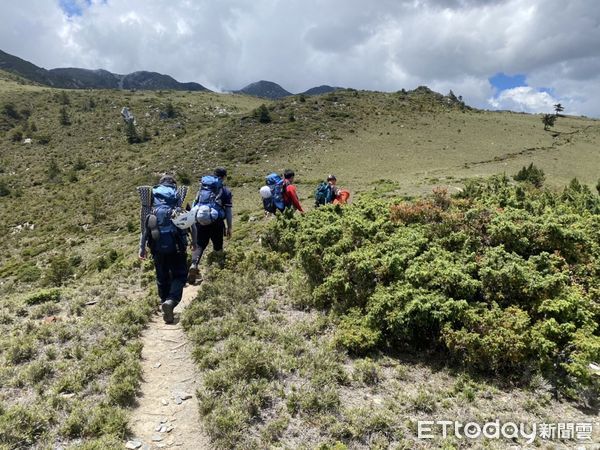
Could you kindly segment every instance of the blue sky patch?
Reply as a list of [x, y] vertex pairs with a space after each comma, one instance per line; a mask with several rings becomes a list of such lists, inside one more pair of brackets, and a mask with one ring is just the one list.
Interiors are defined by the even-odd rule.
[[526, 77], [524, 74], [516, 74], [511, 76], [503, 73], [497, 73], [497, 74], [489, 78], [489, 81], [498, 93], [504, 90], [522, 86], [527, 86]]
[[91, 6], [91, 0], [77, 1], [79, 0], [58, 0], [60, 8], [64, 11], [66, 15], [70, 17], [75, 16], [80, 16], [83, 14], [83, 10], [82, 6]]
[[546, 87], [541, 87], [537, 89], [539, 92], [543, 92], [547, 93], [552, 96], [554, 97], [555, 92], [554, 88]]

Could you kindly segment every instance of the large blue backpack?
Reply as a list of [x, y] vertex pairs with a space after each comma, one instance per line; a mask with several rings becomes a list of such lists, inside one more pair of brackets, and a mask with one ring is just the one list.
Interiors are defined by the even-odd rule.
[[263, 199], [263, 206], [265, 210], [271, 213], [275, 213], [277, 210], [284, 211], [285, 205], [283, 194], [285, 189], [284, 186], [284, 180], [276, 173], [272, 173], [266, 176], [266, 184], [269, 188], [271, 192], [271, 197]]
[[172, 222], [173, 213], [180, 203], [180, 199], [175, 186], [167, 185], [159, 185], [152, 188], [152, 208], [151, 212], [148, 216], [146, 225], [150, 231], [150, 245], [153, 253], [168, 254], [179, 252], [184, 252], [187, 244], [187, 237], [185, 231], [178, 228]]
[[225, 212], [222, 201], [223, 191], [223, 183], [221, 178], [209, 175], [201, 177], [200, 188], [193, 206], [197, 207], [196, 220], [201, 225], [209, 225], [225, 217]]
[[329, 183], [321, 182], [317, 187], [315, 191], [315, 206], [319, 207], [320, 206], [333, 202], [333, 191]]

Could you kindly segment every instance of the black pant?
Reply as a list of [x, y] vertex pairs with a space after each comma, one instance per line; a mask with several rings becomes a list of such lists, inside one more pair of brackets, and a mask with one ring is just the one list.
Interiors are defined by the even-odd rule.
[[223, 245], [225, 226], [224, 220], [219, 220], [209, 225], [197, 225], [197, 244], [199, 252], [198, 261], [193, 261], [196, 265], [210, 241], [212, 242], [214, 251], [219, 251], [223, 249]]
[[175, 253], [167, 254], [154, 253], [153, 256], [156, 272], [156, 280], [158, 289], [158, 293], [162, 304], [167, 300], [172, 300], [177, 305], [181, 300], [182, 292], [187, 280], [188, 271], [186, 253], [184, 252], [179, 252]]

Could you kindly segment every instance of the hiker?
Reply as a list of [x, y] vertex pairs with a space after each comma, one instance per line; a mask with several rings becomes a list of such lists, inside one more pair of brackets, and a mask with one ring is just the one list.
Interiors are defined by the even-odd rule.
[[332, 193], [333, 195], [332, 204], [347, 204], [349, 200], [350, 196], [350, 191], [341, 188], [337, 186], [337, 179], [334, 174], [330, 174], [327, 179], [328, 184], [331, 186]]
[[278, 211], [283, 212], [286, 207], [283, 196], [284, 188], [284, 180], [277, 173], [273, 172], [266, 176], [265, 181], [267, 184], [260, 188], [259, 192], [263, 202], [263, 208], [266, 214], [270, 213], [274, 214]]
[[223, 248], [223, 236], [231, 237], [232, 231], [232, 192], [224, 185], [227, 175], [226, 169], [218, 167], [212, 176], [203, 176], [200, 183], [200, 187], [192, 209], [197, 208], [196, 219], [197, 245], [192, 254], [192, 263], [188, 273], [188, 283], [194, 284], [199, 274], [198, 264], [210, 240], [215, 252], [221, 252]]
[[350, 192], [337, 186], [337, 177], [331, 173], [327, 178], [326, 182], [321, 182], [315, 191], [315, 206], [318, 207], [329, 203], [336, 204], [346, 204], [350, 196]]
[[336, 177], [332, 174], [327, 176], [327, 182], [321, 182], [317, 187], [315, 191], [315, 206], [318, 207], [327, 204], [332, 203], [335, 198], [337, 194], [338, 189], [336, 185], [337, 181]]
[[[156, 272], [156, 281], [165, 323], [170, 324], [174, 322], [173, 310], [179, 304], [187, 278], [187, 259], [186, 255], [187, 239], [187, 230], [176, 227], [172, 220], [174, 214], [181, 206], [183, 199], [177, 189], [177, 183], [172, 175], [163, 175], [158, 184], [152, 188], [150, 205], [152, 208], [145, 218], [140, 241], [139, 258], [146, 259], [148, 246], [150, 248]], [[195, 233], [195, 227], [191, 227], [193, 238]], [[187, 227], [190, 223], [182, 225]]]
[[283, 194], [283, 198], [286, 208], [293, 208], [297, 210], [301, 213], [305, 213], [303, 209], [298, 198], [296, 187], [293, 183], [295, 175], [294, 171], [288, 169], [284, 171]]

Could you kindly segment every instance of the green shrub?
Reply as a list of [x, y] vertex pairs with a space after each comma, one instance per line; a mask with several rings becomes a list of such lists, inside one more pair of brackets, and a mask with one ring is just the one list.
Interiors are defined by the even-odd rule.
[[[290, 282], [302, 280], [302, 290], [309, 290], [302, 303], [333, 311], [340, 316], [332, 342], [338, 346], [359, 354], [387, 348], [426, 349], [439, 350], [469, 369], [511, 376], [515, 374], [540, 374], [549, 379], [565, 394], [575, 396], [595, 388], [595, 380], [586, 364], [598, 361], [597, 346], [600, 311], [595, 305], [600, 277], [597, 215], [600, 211], [600, 198], [575, 179], [560, 193], [513, 184], [505, 175], [469, 183], [458, 197], [450, 198], [440, 190], [430, 199], [395, 203], [375, 199], [361, 200], [343, 208], [320, 208], [304, 216], [302, 220], [281, 215], [269, 224], [262, 243], [267, 247], [290, 256], [301, 272], [289, 277]], [[531, 164], [517, 178], [541, 187], [543, 172]]]
[[40, 134], [35, 137], [40, 145], [46, 145], [51, 142], [51, 137], [48, 135]]
[[62, 285], [71, 278], [74, 272], [69, 259], [63, 253], [55, 256], [50, 259], [49, 266], [45, 275], [45, 278], [48, 283], [55, 286], [60, 286]]
[[11, 138], [12, 142], [21, 142], [23, 139], [24, 135], [22, 130], [20, 129], [16, 129], [12, 131]]
[[135, 125], [132, 120], [128, 122], [126, 122], [125, 129], [125, 134], [127, 141], [129, 144], [133, 144], [142, 142], [142, 141], [138, 133]]
[[15, 405], [5, 409], [0, 406], [0, 442], [10, 448], [22, 448], [34, 446], [37, 442], [37, 439], [48, 429], [50, 417], [47, 412], [39, 408], [34, 408], [27, 406]]
[[10, 190], [5, 181], [0, 181], [0, 197], [4, 197], [9, 195], [10, 194]]
[[411, 400], [412, 406], [416, 412], [433, 413], [437, 408], [437, 404], [435, 396], [431, 393], [423, 389], [419, 389], [417, 393]]
[[177, 112], [171, 101], [169, 101], [166, 105], [165, 109], [165, 113], [168, 118], [173, 118], [177, 117]]
[[67, 126], [71, 125], [71, 120], [67, 110], [66, 106], [62, 106], [59, 113], [60, 120], [60, 124], [63, 126]]
[[56, 96], [58, 101], [60, 105], [61, 104], [67, 106], [65, 105], [70, 105], [71, 101], [70, 102], [70, 98], [66, 91], [62, 91]]
[[373, 361], [369, 357], [361, 360], [357, 360], [354, 365], [354, 371], [352, 375], [354, 380], [360, 383], [367, 385], [374, 385], [378, 383], [380, 379], [380, 373], [378, 365]]
[[460, 329], [453, 329], [447, 324], [442, 332], [442, 338], [449, 350], [469, 366], [481, 370], [518, 374], [518, 369], [523, 369], [523, 365], [529, 361], [532, 350], [529, 345], [530, 339], [530, 318], [527, 313], [514, 306], [510, 306], [505, 309], [495, 308], [490, 310], [472, 311], [464, 321], [464, 327]]
[[84, 159], [80, 156], [78, 156], [78, 157], [74, 163], [73, 166], [73, 170], [76, 171], [81, 171], [86, 169], [87, 168], [87, 164]]
[[109, 400], [114, 404], [120, 406], [127, 406], [132, 404], [135, 400], [141, 375], [141, 368], [137, 360], [130, 359], [125, 361], [115, 369], [109, 381], [109, 385], [107, 391]]
[[272, 119], [269, 111], [266, 105], [262, 104], [255, 112], [255, 116], [258, 118], [259, 122], [264, 124], [269, 123], [273, 120]]
[[22, 117], [21, 116], [13, 103], [5, 103], [3, 107], [3, 114], [8, 117], [12, 119], [18, 120]]
[[517, 181], [527, 182], [539, 188], [543, 185], [545, 179], [545, 175], [542, 169], [538, 168], [532, 163], [527, 167], [522, 167], [518, 173], [513, 177]]
[[9, 341], [5, 350], [5, 356], [7, 361], [11, 364], [19, 364], [30, 360], [36, 355], [36, 347], [32, 337], [17, 336], [19, 337], [14, 337]]
[[368, 325], [366, 319], [359, 309], [352, 309], [342, 319], [337, 328], [334, 340], [335, 344], [347, 349], [356, 354], [363, 354], [375, 348], [378, 344], [381, 337], [381, 332], [373, 328]]
[[57, 163], [55, 159], [51, 159], [48, 164], [48, 166], [46, 172], [47, 176], [50, 181], [53, 181], [57, 179], [61, 172], [61, 170]]
[[41, 290], [25, 298], [25, 303], [29, 305], [35, 305], [47, 302], [58, 302], [61, 297], [61, 290], [56, 288], [51, 289], [47, 289]]

